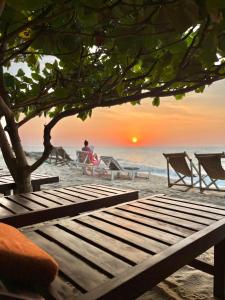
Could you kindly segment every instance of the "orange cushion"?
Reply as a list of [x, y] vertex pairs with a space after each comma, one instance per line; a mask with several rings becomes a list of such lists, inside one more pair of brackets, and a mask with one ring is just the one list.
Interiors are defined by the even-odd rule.
[[54, 279], [57, 274], [58, 270], [58, 266], [55, 260], [47, 253], [32, 242], [28, 238], [15, 228], [6, 224], [0, 223], [0, 279], [10, 280], [26, 285], [30, 284], [40, 286], [48, 286]]

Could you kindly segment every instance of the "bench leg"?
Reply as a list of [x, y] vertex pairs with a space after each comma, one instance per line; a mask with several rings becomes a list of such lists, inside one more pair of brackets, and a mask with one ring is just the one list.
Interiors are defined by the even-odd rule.
[[4, 191], [4, 196], [12, 195], [11, 194], [11, 190], [8, 190]]
[[41, 186], [38, 184], [33, 184], [33, 192], [40, 191], [41, 190]]
[[115, 180], [114, 179], [114, 176], [115, 174], [112, 170], [111, 173], [111, 181]]
[[224, 256], [225, 250], [225, 240], [224, 240], [216, 245], [215, 244], [214, 251], [214, 272], [215, 270], [214, 277], [214, 296], [219, 298], [220, 299], [224, 300], [225, 298], [225, 260]]

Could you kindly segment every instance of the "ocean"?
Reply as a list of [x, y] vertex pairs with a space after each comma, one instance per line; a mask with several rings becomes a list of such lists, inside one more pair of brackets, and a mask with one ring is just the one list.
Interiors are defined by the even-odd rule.
[[[225, 146], [192, 147], [128, 147], [101, 147], [95, 146], [94, 152], [98, 154], [98, 156], [104, 155], [111, 156], [118, 160], [121, 165], [125, 167], [129, 166], [138, 167], [142, 171], [150, 171], [154, 175], [163, 176], [167, 176], [166, 165], [166, 160], [163, 155], [163, 153], [170, 153], [181, 152], [186, 151], [193, 160], [197, 167], [197, 162], [195, 158], [194, 153], [216, 153], [225, 151]], [[63, 146], [72, 159], [76, 160], [76, 150], [81, 150], [77, 147]], [[26, 146], [25, 150], [29, 152], [40, 152], [43, 148], [40, 146]]]

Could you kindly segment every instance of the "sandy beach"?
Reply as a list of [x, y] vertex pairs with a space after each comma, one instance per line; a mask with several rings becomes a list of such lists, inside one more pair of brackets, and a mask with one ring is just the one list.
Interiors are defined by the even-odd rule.
[[[225, 196], [223, 192], [219, 193], [215, 192], [205, 192], [201, 194], [198, 189], [190, 189], [188, 190], [184, 187], [167, 188], [167, 179], [164, 177], [150, 175], [148, 180], [146, 176], [139, 178], [135, 178], [135, 180], [131, 180], [123, 178], [112, 181], [104, 177], [94, 176], [82, 175], [82, 170], [72, 166], [65, 165], [61, 166], [57, 166], [53, 164], [45, 163], [38, 169], [38, 172], [60, 176], [60, 183], [42, 186], [45, 189], [67, 186], [87, 184], [95, 183], [139, 190], [139, 197], [142, 197], [153, 194], [165, 194], [186, 199], [190, 199], [194, 201], [209, 202], [217, 204], [225, 205]], [[213, 296], [213, 277], [207, 274], [187, 266], [181, 269], [168, 278], [153, 289], [147, 292], [137, 299], [146, 300], [154, 299], [159, 300], [172, 300], [185, 299], [189, 300], [196, 299], [196, 300], [203, 299], [215, 299]], [[208, 262], [213, 261], [213, 249], [210, 249], [200, 257]]]

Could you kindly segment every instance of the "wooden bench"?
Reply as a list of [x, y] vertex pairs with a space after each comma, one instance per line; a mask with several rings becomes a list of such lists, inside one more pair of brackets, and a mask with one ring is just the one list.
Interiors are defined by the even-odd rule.
[[[57, 176], [51, 176], [43, 174], [33, 173], [31, 176], [31, 182], [33, 187], [33, 191], [38, 191], [41, 189], [41, 185], [46, 184], [55, 183], [59, 182], [59, 177]], [[7, 171], [0, 171], [0, 193], [7, 195], [12, 194], [10, 193], [16, 189], [16, 185], [13, 178], [12, 177]]]
[[84, 185], [82, 186], [77, 186], [62, 188], [51, 190], [46, 190], [30, 193], [15, 195], [11, 195], [0, 198], [0, 221], [16, 227], [21, 227], [57, 218], [61, 218], [67, 216], [73, 216], [82, 212], [88, 211], [136, 199], [138, 198], [138, 191], [117, 188], [101, 185]]
[[[23, 231], [28, 237], [54, 257], [58, 261], [60, 268], [59, 275], [52, 284], [48, 291], [43, 292], [44, 299], [78, 299], [82, 300], [91, 299], [134, 299], [160, 282], [186, 264], [193, 266], [214, 275], [214, 295], [221, 299], [225, 299], [225, 260], [224, 256], [225, 250], [225, 207], [169, 197], [161, 194], [152, 196], [99, 210], [49, 225], [40, 225], [35, 229], [24, 228]], [[214, 245], [215, 257], [214, 267], [194, 258], [204, 252]], [[11, 290], [5, 285], [4, 296]], [[21, 297], [27, 293], [20, 294]]]

